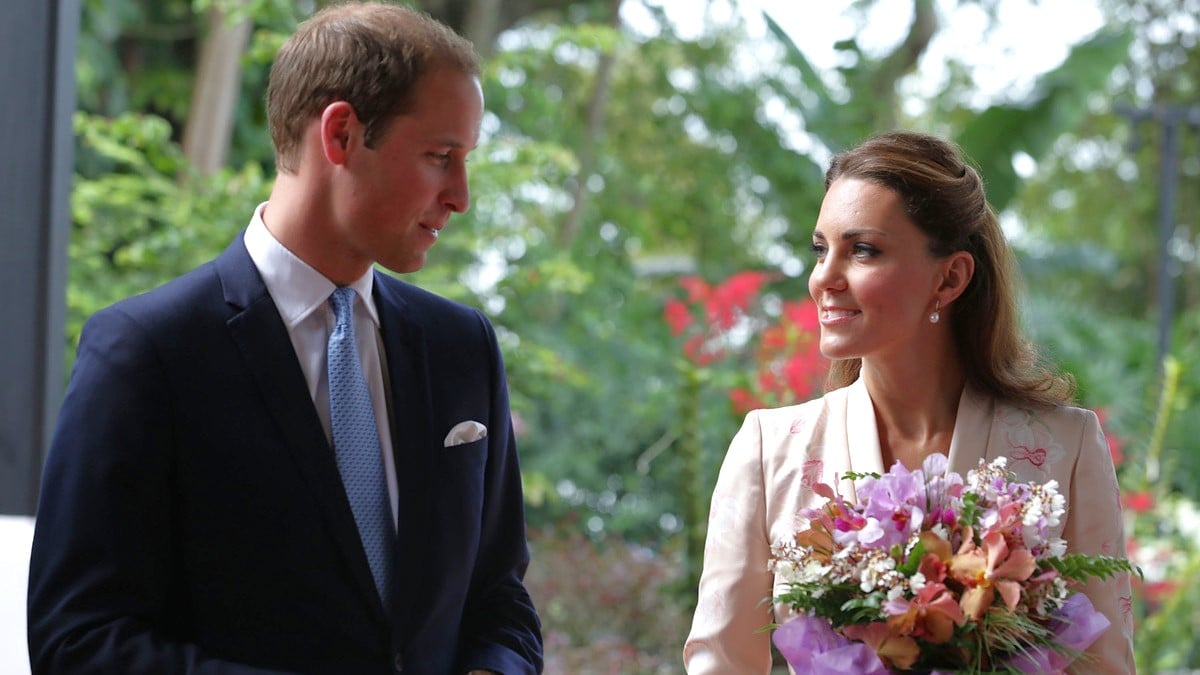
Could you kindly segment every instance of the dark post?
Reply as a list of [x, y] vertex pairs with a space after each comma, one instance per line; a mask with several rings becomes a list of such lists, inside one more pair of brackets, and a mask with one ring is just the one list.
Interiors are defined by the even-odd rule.
[[1170, 348], [1170, 337], [1175, 301], [1175, 287], [1174, 278], [1177, 273], [1171, 255], [1171, 242], [1175, 235], [1175, 206], [1178, 177], [1180, 127], [1186, 124], [1194, 128], [1200, 127], [1200, 105], [1183, 105], [1161, 104], [1150, 108], [1136, 109], [1124, 106], [1118, 107], [1117, 112], [1130, 120], [1133, 127], [1131, 135], [1135, 146], [1139, 140], [1137, 126], [1144, 121], [1152, 121], [1161, 127], [1161, 142], [1159, 174], [1158, 228], [1159, 239], [1157, 293], [1159, 312], [1157, 351], [1158, 362], [1160, 369]]
[[41, 468], [62, 394], [67, 246], [70, 214], [69, 203], [73, 156], [72, 114], [75, 106], [74, 64], [80, 17], [79, 0], [6, 0], [0, 27], [0, 64], [0, 128], [7, 130], [8, 142], [0, 144], [0, 303], [5, 317], [0, 328], [0, 514], [34, 514]]

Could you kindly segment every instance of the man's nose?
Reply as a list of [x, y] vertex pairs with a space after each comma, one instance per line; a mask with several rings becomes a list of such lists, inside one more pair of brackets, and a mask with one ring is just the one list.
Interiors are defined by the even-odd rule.
[[465, 161], [458, 161], [450, 172], [447, 185], [442, 196], [443, 205], [453, 212], [458, 213], [464, 213], [469, 209], [470, 199], [467, 170]]

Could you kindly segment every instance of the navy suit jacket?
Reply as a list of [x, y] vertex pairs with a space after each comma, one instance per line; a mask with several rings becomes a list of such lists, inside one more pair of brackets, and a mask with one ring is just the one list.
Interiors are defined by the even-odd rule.
[[[43, 477], [29, 577], [28, 636], [33, 673], [392, 673], [444, 675], [483, 667], [506, 675], [541, 672], [542, 648], [538, 618], [522, 581], [529, 557], [524, 528], [523, 502], [503, 365], [492, 327], [481, 313], [377, 272], [373, 290], [386, 353], [399, 501], [397, 574], [390, 617], [378, 598], [335, 462], [283, 322], [240, 237], [216, 260], [153, 291], [98, 312], [86, 323]], [[442, 441], [451, 427], [468, 419], [487, 426], [486, 439], [446, 449]]]

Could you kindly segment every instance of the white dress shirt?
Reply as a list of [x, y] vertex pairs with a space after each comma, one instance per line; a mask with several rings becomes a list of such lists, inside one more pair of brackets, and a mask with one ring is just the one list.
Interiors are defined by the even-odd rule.
[[[327, 439], [332, 447], [327, 364], [327, 342], [335, 324], [335, 316], [328, 299], [337, 286], [281, 244], [267, 228], [262, 217], [267, 205], [265, 201], [256, 208], [244, 236], [244, 243], [270, 294], [286, 327]], [[398, 492], [384, 379], [385, 355], [380, 334], [378, 315], [372, 296], [373, 270], [351, 284], [357, 295], [353, 320], [357, 346], [372, 402], [385, 469], [394, 525], [398, 510]]]

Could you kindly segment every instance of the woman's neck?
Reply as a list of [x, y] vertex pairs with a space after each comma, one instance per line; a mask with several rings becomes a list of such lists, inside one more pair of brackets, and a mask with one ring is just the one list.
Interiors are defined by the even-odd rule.
[[941, 363], [920, 362], [914, 358], [894, 367], [882, 367], [864, 360], [861, 374], [875, 410], [876, 423], [885, 470], [898, 460], [909, 469], [918, 468], [927, 456], [934, 453], [948, 454], [965, 379], [957, 361], [948, 359]]

